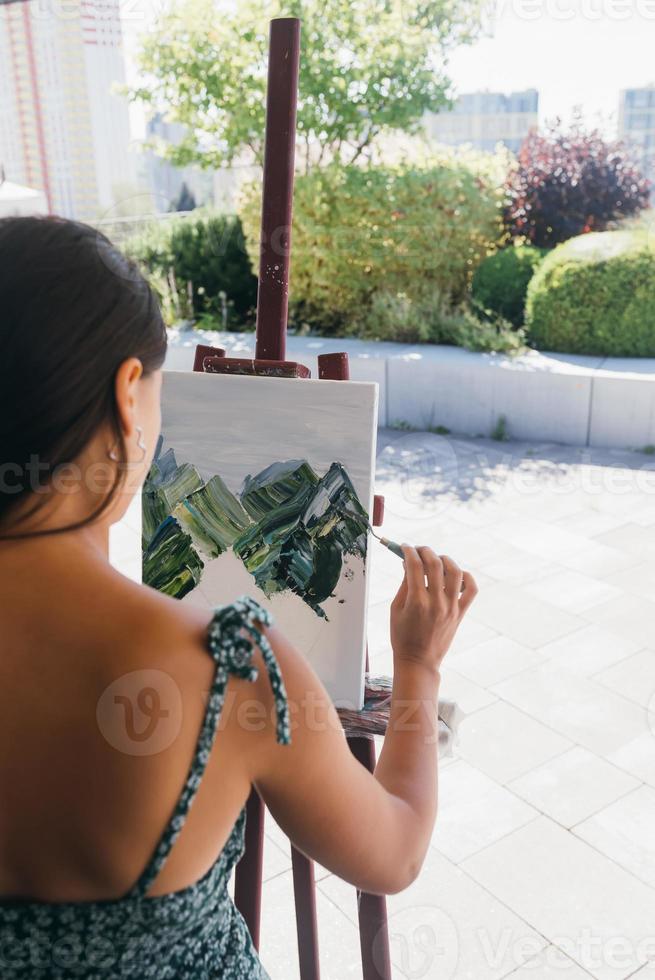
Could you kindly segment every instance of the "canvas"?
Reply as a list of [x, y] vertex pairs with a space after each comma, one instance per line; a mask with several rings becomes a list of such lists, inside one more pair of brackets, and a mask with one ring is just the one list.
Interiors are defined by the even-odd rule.
[[377, 408], [376, 384], [168, 372], [164, 373], [161, 446], [143, 490], [143, 581], [168, 594], [209, 609], [247, 593], [271, 610], [276, 623], [313, 666], [336, 704], [360, 707], [363, 702], [367, 592], [369, 562], [368, 521], [372, 508]]

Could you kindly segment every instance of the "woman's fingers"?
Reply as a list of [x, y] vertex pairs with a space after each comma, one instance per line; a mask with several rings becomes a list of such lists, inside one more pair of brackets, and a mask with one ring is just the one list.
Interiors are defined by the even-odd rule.
[[412, 547], [404, 544], [402, 548], [405, 561], [405, 576], [396, 598], [399, 604], [404, 605], [407, 598], [417, 598], [426, 588], [426, 578], [428, 591], [439, 601], [443, 595], [452, 605], [457, 604], [462, 616], [468, 608], [477, 594], [477, 586], [471, 574], [462, 570], [453, 559], [445, 555], [440, 556], [427, 546]]
[[406, 601], [408, 593], [407, 577], [406, 570], [405, 570], [401, 584], [392, 603], [392, 606], [403, 607]]
[[443, 565], [445, 576], [445, 591], [448, 598], [453, 602], [458, 602], [462, 588], [464, 573], [454, 561], [448, 556], [443, 555], [441, 558]]
[[471, 604], [478, 593], [478, 588], [474, 578], [469, 572], [464, 572], [463, 577], [463, 591], [459, 601], [460, 614], [463, 615]]
[[429, 591], [433, 592], [436, 596], [440, 595], [444, 588], [444, 567], [441, 558], [430, 548], [426, 546], [418, 546], [416, 550], [422, 562], [424, 574], [427, 579]]
[[421, 591], [425, 589], [425, 583], [424, 579], [425, 573], [423, 563], [417, 549], [405, 544], [401, 545], [404, 557], [405, 569], [405, 574], [407, 582], [407, 588], [409, 597], [418, 596]]

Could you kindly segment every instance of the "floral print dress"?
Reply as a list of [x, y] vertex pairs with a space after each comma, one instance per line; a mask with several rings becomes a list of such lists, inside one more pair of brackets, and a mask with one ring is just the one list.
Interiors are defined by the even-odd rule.
[[290, 723], [285, 688], [275, 656], [259, 624], [271, 625], [271, 615], [250, 597], [244, 597], [215, 611], [208, 632], [208, 648], [217, 665], [194, 758], [174, 813], [148, 865], [130, 892], [120, 900], [53, 904], [16, 900], [0, 901], [0, 978], [6, 980], [208, 980], [269, 980], [253, 946], [247, 927], [228, 894], [228, 879], [244, 848], [245, 809], [241, 813], [219, 858], [201, 880], [173, 894], [146, 897], [180, 833], [199, 786], [212, 749], [230, 674], [252, 681], [258, 676], [252, 661], [253, 643], [261, 650], [275, 698], [278, 743], [290, 744]]

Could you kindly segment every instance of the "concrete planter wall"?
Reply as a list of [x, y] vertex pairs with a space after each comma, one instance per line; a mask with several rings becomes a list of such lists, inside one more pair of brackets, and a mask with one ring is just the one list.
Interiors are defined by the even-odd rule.
[[[443, 426], [455, 433], [489, 436], [503, 417], [510, 438], [621, 448], [642, 448], [655, 443], [655, 359], [618, 359], [531, 352], [517, 358], [469, 352], [455, 347], [385, 343], [313, 337], [288, 337], [287, 357], [305, 363], [317, 377], [317, 354], [344, 350], [349, 353], [352, 380], [376, 381], [380, 387], [380, 425], [406, 424], [419, 430]], [[253, 356], [254, 334], [172, 332], [165, 369], [191, 370], [195, 346], [198, 342], [223, 347], [232, 355]]]

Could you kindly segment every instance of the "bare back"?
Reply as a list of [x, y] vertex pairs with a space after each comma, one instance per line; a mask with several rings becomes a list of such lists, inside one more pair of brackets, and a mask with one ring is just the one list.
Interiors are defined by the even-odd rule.
[[[59, 901], [111, 898], [124, 894], [144, 867], [184, 783], [197, 740], [215, 667], [205, 649], [208, 615], [169, 600], [118, 575], [101, 557], [90, 555], [69, 539], [44, 548], [42, 543], [5, 546], [0, 550], [0, 579], [4, 584], [0, 615], [0, 795], [0, 894]], [[220, 851], [249, 792], [250, 780], [236, 743], [233, 702], [186, 828], [153, 892], [182, 888], [203, 874]], [[144, 727], [137, 700], [145, 688], [152, 701], [143, 706], [157, 729], [143, 743]], [[122, 701], [103, 716], [102, 703], [114, 690]], [[244, 684], [231, 681], [232, 703]]]

